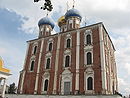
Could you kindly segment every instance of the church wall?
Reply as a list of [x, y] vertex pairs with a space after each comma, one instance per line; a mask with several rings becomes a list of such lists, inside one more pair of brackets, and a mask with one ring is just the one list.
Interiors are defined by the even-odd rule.
[[[35, 91], [34, 91], [38, 65], [40, 50], [42, 48], [43, 48], [41, 57], [40, 62], [41, 60], [40, 67], [40, 71], [38, 74], [38, 84], [36, 94], [54, 94], [54, 83], [56, 83], [56, 89], [55, 94], [63, 94], [64, 88], [64, 80], [62, 79], [69, 78], [71, 82], [71, 94], [76, 94], [76, 82], [79, 83], [79, 87], [78, 94], [87, 94], [85, 93], [94, 94], [102, 94], [102, 80], [101, 61], [101, 56], [100, 49], [103, 47], [100, 47], [100, 39], [99, 34], [100, 30], [99, 29], [99, 25], [95, 25], [93, 26], [87, 27], [85, 28], [66, 32], [39, 39], [28, 42], [29, 46], [29, 50], [27, 54], [27, 58], [25, 64], [25, 71], [26, 71], [24, 79], [23, 88], [23, 93], [26, 94], [34, 94]], [[108, 84], [109, 83], [113, 83], [109, 80], [112, 78], [116, 80], [114, 80], [115, 85], [117, 81], [116, 79], [116, 71], [115, 73], [116, 68], [114, 60], [115, 59], [109, 58], [109, 62], [108, 60], [109, 65], [107, 69], [106, 78], [108, 78], [107, 81], [107, 89], [109, 91], [112, 89], [110, 84]], [[89, 75], [87, 71], [91, 71], [89, 70], [93, 71], [92, 75], [94, 82], [94, 90], [92, 91], [87, 91], [86, 88], [86, 76]], [[79, 81], [77, 80], [76, 75], [76, 68], [77, 64], [76, 60], [77, 44], [77, 33], [79, 30], [80, 37], [79, 58]], [[85, 45], [85, 34], [86, 30], [91, 30], [92, 32], [92, 45], [88, 46]], [[85, 55], [86, 57], [86, 51], [91, 51], [92, 55], [92, 64], [88, 66], [85, 64], [86, 60]], [[104, 45], [105, 49], [105, 51], [111, 51], [110, 54], [113, 57], [114, 55], [114, 50], [111, 42], [108, 38], [108, 46]], [[70, 67], [65, 68], [64, 65], [64, 59], [66, 54], [71, 56], [70, 65]], [[29, 71], [30, 64], [31, 60], [30, 61], [31, 58], [35, 59], [35, 65], [33, 73]], [[49, 80], [48, 92], [43, 91], [44, 83], [45, 78]], [[45, 69], [46, 63], [46, 58], [50, 56], [51, 60], [50, 69]], [[65, 47], [66, 43], [66, 41], [65, 43], [67, 37], [71, 38], [71, 46], [72, 47], [68, 48]], [[36, 42], [38, 45], [38, 49], [36, 55], [32, 55], [33, 47]], [[60, 43], [58, 55], [58, 63], [56, 63], [57, 49], [58, 38], [60, 35]], [[48, 52], [48, 42], [50, 42], [50, 40], [53, 44], [52, 52]], [[57, 72], [55, 73], [56, 67], [54, 66], [58, 66]], [[43, 47], [41, 47], [41, 43], [43, 39]], [[57, 74], [56, 79], [57, 77], [56, 82], [54, 82], [56, 74]], [[114, 75], [111, 77], [109, 76], [112, 74]], [[63, 74], [66, 73], [67, 75]], [[105, 55], [107, 54], [106, 52]]]
[[60, 94], [61, 92], [61, 76], [63, 69], [63, 64], [64, 50], [64, 44], [65, 46], [64, 42], [65, 38], [65, 34], [62, 34], [61, 36], [60, 43], [61, 41], [60, 45], [59, 54], [58, 65], [58, 69], [57, 82], [57, 93]]
[[94, 49], [91, 49], [93, 56], [93, 65], [90, 67], [89, 65], [87, 68], [87, 65], [84, 65], [84, 53], [85, 55], [84, 49], [84, 45], [85, 47], [84, 42], [85, 39], [84, 34], [85, 30], [81, 30], [80, 37], [80, 83], [79, 81], [80, 85], [80, 93], [82, 94], [86, 92], [85, 87], [86, 87], [85, 80], [85, 75], [84, 77], [85, 70], [89, 69], [88, 68], [92, 68], [94, 71], [94, 90], [95, 92], [93, 93], [101, 93], [102, 89], [101, 72], [100, 53], [99, 37], [99, 31], [98, 26], [94, 26], [94, 27], [87, 28], [87, 30], [91, 30], [92, 32], [92, 36], [93, 44], [92, 42], [93, 48]]
[[100, 48], [99, 34], [99, 26], [94, 26], [96, 27], [92, 28], [93, 36], [93, 63], [94, 77], [94, 89], [96, 94], [101, 94], [102, 92], [102, 83], [101, 76], [102, 78], [101, 73], [101, 61], [100, 50], [101, 46]]
[[66, 54], [67, 51], [69, 51], [71, 56], [71, 61], [70, 59], [71, 63], [70, 61], [70, 67], [66, 69], [69, 70], [70, 70], [72, 74], [72, 89], [71, 93], [74, 93], [75, 87], [75, 71], [76, 57], [76, 32], [71, 32], [73, 33], [70, 33], [72, 43], [71, 41], [71, 46], [72, 44], [71, 48], [67, 49], [65, 45], [67, 44], [65, 44], [66, 42], [65, 43], [67, 36], [69, 33], [63, 34], [61, 36], [60, 43], [61, 41], [60, 45], [59, 58], [58, 62], [59, 60], [58, 67], [58, 71], [57, 86], [57, 93], [62, 93], [61, 90], [62, 87], [60, 87], [64, 85], [61, 85], [61, 80], [62, 82], [61, 78], [63, 77], [61, 77], [63, 72], [64, 72], [66, 68], [64, 66], [64, 58]]
[[[28, 56], [26, 63], [25, 71], [26, 71], [24, 82], [23, 87], [24, 85], [23, 89], [23, 93], [28, 93], [33, 94], [34, 92], [35, 83], [37, 70], [38, 61], [40, 49], [41, 43], [40, 39], [37, 43], [38, 43], [38, 47], [37, 51], [35, 55], [32, 54], [33, 49], [33, 45], [35, 42], [30, 43], [29, 47]], [[32, 58], [35, 59], [34, 69], [31, 73], [31, 71], [29, 71], [30, 63]]]
[[[107, 90], [108, 92], [106, 93], [112, 94], [114, 90], [115, 91], [116, 90], [117, 92], [117, 77], [116, 66], [114, 53], [115, 51], [114, 47], [108, 34], [105, 30], [104, 28], [103, 31], [104, 37], [103, 35], [104, 39], [104, 44], [105, 50], [104, 48], [106, 60], [105, 65], [106, 63], [106, 72], [107, 76], [105, 77], [109, 78], [107, 80]], [[113, 91], [113, 87], [114, 85], [114, 89]]]
[[[27, 73], [30, 63], [30, 61], [32, 50], [31, 52], [33, 44], [34, 43], [28, 43], [29, 45], [29, 49], [26, 62], [25, 65], [25, 69], [24, 69], [26, 72], [25, 76], [24, 77], [23, 88], [22, 93], [26, 93], [25, 94], [29, 93], [28, 87], [29, 88], [27, 85], [28, 85], [27, 82], [28, 84], [27, 80], [29, 80], [30, 81], [28, 77], [28, 74]], [[30, 84], [30, 83], [29, 82], [29, 84]]]
[[52, 94], [53, 92], [54, 78], [55, 73], [54, 75], [55, 71], [55, 64], [56, 56], [57, 42], [58, 38], [57, 40], [57, 36], [53, 38], [54, 40], [53, 45], [53, 49], [51, 63], [51, 69], [50, 78], [49, 82], [50, 80], [49, 85], [49, 89], [48, 94]]
[[75, 81], [77, 81], [76, 78], [76, 39], [77, 41], [76, 36], [77, 38], [76, 33], [78, 32], [73, 32], [71, 33], [72, 37], [72, 44], [71, 55], [72, 53], [71, 58], [71, 71], [73, 75], [72, 78], [72, 92], [74, 95], [75, 89]]
[[[45, 38], [44, 41], [42, 55], [41, 59], [40, 72], [39, 78], [38, 89], [38, 94], [42, 94], [43, 90], [42, 92], [43, 86], [44, 74], [46, 74], [46, 72], [49, 72], [49, 87], [47, 88], [49, 88], [47, 92], [48, 94], [52, 94], [54, 81], [54, 77], [55, 67], [56, 51], [57, 45], [56, 47], [57, 43], [57, 37], [52, 37], [52, 38]], [[51, 55], [51, 62], [50, 67], [52, 68], [48, 69], [45, 69], [46, 61], [46, 57], [49, 55]], [[52, 39], [53, 44], [52, 48], [53, 47], [51, 52], [49, 52], [47, 51], [48, 43], [50, 39]]]
[[80, 63], [79, 68], [79, 90], [81, 94], [85, 93], [84, 88], [84, 70], [85, 72], [84, 65], [84, 32], [86, 31], [82, 30], [80, 32], [80, 56], [79, 65]]
[[41, 94], [42, 89], [43, 85], [43, 77], [45, 65], [45, 55], [47, 44], [47, 40], [43, 39], [41, 40], [44, 40], [43, 46], [42, 49], [43, 47], [42, 53], [40, 67], [40, 69], [38, 81], [38, 94]]

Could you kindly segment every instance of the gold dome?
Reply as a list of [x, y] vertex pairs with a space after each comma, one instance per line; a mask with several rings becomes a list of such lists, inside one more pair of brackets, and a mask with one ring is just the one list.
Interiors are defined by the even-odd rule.
[[66, 24], [65, 16], [61, 16], [58, 20], [58, 25], [61, 26], [65, 24]]
[[9, 72], [11, 71], [9, 69], [3, 68], [4, 63], [3, 62], [2, 58], [0, 56], [0, 72], [10, 73]]
[[1, 57], [0, 58], [0, 67], [3, 66], [3, 61]]

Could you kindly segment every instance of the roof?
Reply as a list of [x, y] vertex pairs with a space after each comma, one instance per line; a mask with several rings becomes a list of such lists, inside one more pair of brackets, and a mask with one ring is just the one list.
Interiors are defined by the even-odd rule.
[[5, 68], [3, 68], [4, 63], [3, 62], [2, 58], [0, 58], [0, 72], [9, 73], [11, 71], [9, 69]]

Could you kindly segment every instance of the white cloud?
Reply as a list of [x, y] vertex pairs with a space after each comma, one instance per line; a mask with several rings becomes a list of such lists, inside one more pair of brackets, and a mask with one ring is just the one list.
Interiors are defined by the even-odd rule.
[[1, 55], [6, 53], [7, 50], [4, 48], [0, 47], [0, 53]]
[[[116, 30], [118, 31], [119, 29], [117, 28], [121, 27], [123, 29], [127, 29], [129, 28], [128, 23], [130, 26], [129, 16], [130, 18], [130, 1], [128, 0], [97, 0], [95, 3], [95, 0], [78, 0], [75, 2], [75, 6], [82, 14], [84, 18], [86, 16], [88, 21], [92, 20], [91, 19], [95, 20], [95, 22], [102, 21], [105, 23], [110, 30], [111, 31]], [[38, 28], [37, 23], [40, 18], [45, 16], [46, 11], [44, 11], [40, 10], [40, 6], [41, 6], [43, 2], [35, 3], [33, 1], [27, 0], [22, 0], [22, 2], [20, 2], [17, 0], [2, 0], [0, 6], [3, 7], [10, 9], [14, 11], [18, 14], [28, 18], [28, 20], [24, 21], [24, 23], [21, 28], [27, 32], [31, 32], [32, 33], [36, 30], [33, 28]], [[52, 13], [51, 11], [51, 15], [53, 15], [53, 13], [57, 12], [61, 15], [65, 14], [65, 13], [67, 9], [67, 4], [66, 6], [67, 1], [69, 2], [69, 5], [72, 9], [72, 6], [73, 0], [56, 0], [52, 0], [52, 1], [54, 8]], [[43, 1], [45, 0], [40, 0]], [[125, 28], [126, 27], [128, 28]]]
[[[7, 84], [9, 84], [13, 82], [15, 82], [17, 86], [18, 82], [19, 72], [22, 68], [23, 66], [24, 58], [25, 54], [24, 53], [23, 55], [24, 51], [21, 52], [21, 50], [26, 50], [24, 49], [19, 49], [19, 47], [17, 47], [16, 48], [15, 43], [11, 44], [7, 42], [1, 41], [0, 39], [0, 48], [1, 46], [0, 51], [0, 55], [4, 61], [4, 67], [7, 68], [11, 70], [11, 74], [12, 74], [9, 78], [7, 82], [9, 83]], [[1, 51], [2, 50], [4, 51]]]
[[118, 79], [119, 83], [117, 83], [121, 86], [127, 86], [127, 83], [123, 80], [125, 79], [119, 78]]
[[129, 75], [130, 75], [130, 63], [126, 63], [125, 66], [126, 69]]
[[119, 90], [122, 94], [123, 92], [123, 95], [128, 96], [130, 92], [130, 83], [125, 81], [123, 78], [118, 78], [118, 80], [120, 87], [119, 85]]

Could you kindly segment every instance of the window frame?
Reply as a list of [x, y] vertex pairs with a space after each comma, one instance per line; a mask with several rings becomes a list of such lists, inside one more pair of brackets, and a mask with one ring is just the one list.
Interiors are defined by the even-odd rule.
[[[86, 64], [88, 65], [92, 65], [92, 53], [91, 52], [87, 52], [86, 55], [86, 62], [87, 60]], [[91, 54], [90, 57], [90, 59], [88, 58], [89, 56], [88, 54], [90, 53]]]
[[[86, 45], [91, 45], [92, 43], [91, 39], [92, 41], [91, 37], [91, 36], [92, 35], [88, 34], [86, 36]], [[89, 37], [88, 38], [88, 36], [89, 36]]]
[[[51, 41], [48, 45], [48, 51], [51, 52], [53, 47], [53, 43]], [[51, 50], [50, 47], [50, 43], [51, 45]]]
[[[38, 42], [36, 42], [33, 44], [32, 51], [32, 55], [36, 55], [38, 51]], [[35, 48], [36, 46], [37, 48], [35, 53], [34, 54]]]
[[72, 18], [68, 20], [69, 26], [68, 24], [69, 28], [69, 29], [73, 29], [73, 19]]
[[67, 40], [70, 39], [70, 49], [72, 46], [72, 37], [69, 32], [66, 36], [66, 37], [64, 41], [65, 45], [64, 43], [64, 48], [67, 48]]
[[[46, 92], [48, 91], [49, 81], [49, 79], [45, 79], [44, 82], [44, 86], [43, 91]], [[47, 87], [46, 84], [46, 80], [47, 82]]]
[[[53, 46], [54, 48], [53, 43], [53, 38], [50, 38], [47, 42], [47, 46], [46, 51], [48, 52], [52, 52], [53, 50]], [[51, 51], [49, 51], [49, 47], [50, 43], [52, 43], [52, 47]]]
[[35, 45], [33, 51], [34, 56], [37, 52], [38, 47], [39, 46]]
[[[65, 62], [64, 60], [65, 64], [64, 66], [65, 68], [70, 67], [70, 55], [66, 55], [65, 58]], [[68, 59], [66, 58], [69, 57]], [[66, 65], [67, 63], [67, 67]], [[68, 62], [68, 60], [69, 60], [69, 61]]]
[[[93, 45], [93, 40], [92, 35], [92, 31], [93, 30], [89, 29], [85, 31], [84, 34], [84, 44], [85, 46], [89, 45]], [[91, 44], [87, 44], [87, 35], [90, 35], [91, 39]]]
[[[85, 70], [84, 75], [84, 81], [85, 79], [84, 84], [85, 84], [84, 89], [86, 94], [90, 94], [89, 93], [91, 94], [94, 93], [94, 86], [95, 88], [94, 81], [95, 81], [94, 76], [94, 72], [92, 68], [89, 68]], [[90, 76], [93, 80], [92, 82], [93, 84], [92, 83], [93, 87], [92, 90], [88, 90], [88, 79]]]
[[[88, 77], [87, 80], [87, 85], [86, 83], [87, 87], [86, 89], [89, 90], [93, 90], [93, 78], [92, 77]], [[88, 83], [90, 82], [89, 79], [92, 79], [90, 84]], [[91, 84], [91, 86], [89, 85]]]
[[[84, 49], [84, 65], [85, 67], [92, 66], [93, 66], [93, 49]], [[92, 64], [87, 65], [87, 53], [90, 52], [92, 57]]]
[[[66, 48], [71, 48], [71, 38], [67, 38], [66, 41]], [[69, 47], [68, 44], [68, 39], [69, 41]]]
[[[31, 60], [29, 70], [31, 72], [35, 71], [34, 70], [35, 64], [35, 60]], [[34, 62], [33, 65], [33, 69], [31, 71], [32, 66], [32, 62]]]
[[[45, 69], [50, 69], [51, 67], [50, 68], [51, 64], [51, 58], [49, 57], [47, 58], [46, 59], [46, 64]], [[49, 61], [49, 67], [48, 64], [48, 59]]]

